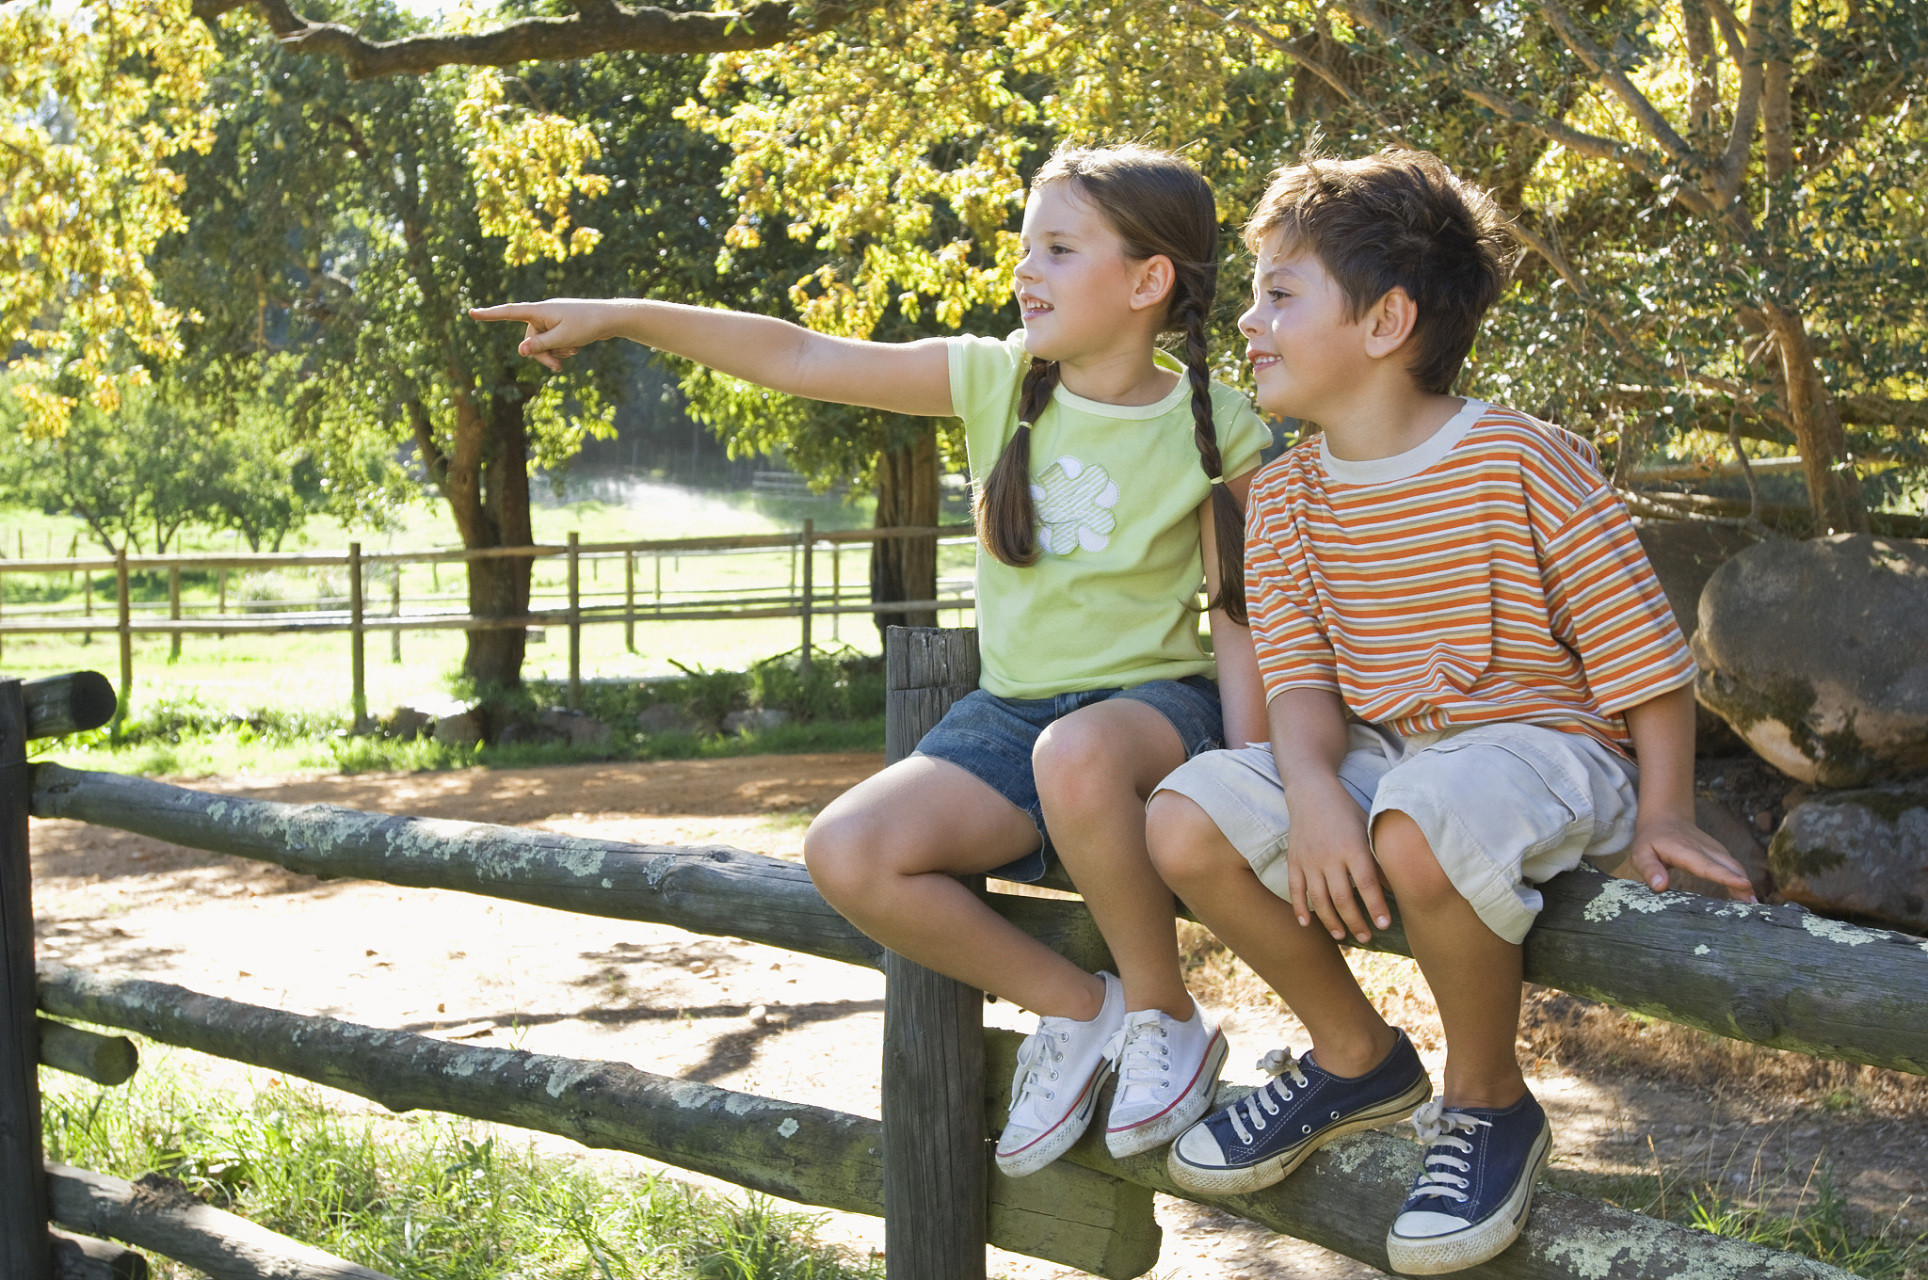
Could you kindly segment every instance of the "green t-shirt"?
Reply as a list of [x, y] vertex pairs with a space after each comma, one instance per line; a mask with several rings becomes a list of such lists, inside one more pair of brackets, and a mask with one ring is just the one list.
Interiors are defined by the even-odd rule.
[[[1171, 393], [1154, 405], [1126, 406], [1099, 403], [1058, 388], [1032, 431], [1031, 468], [1041, 556], [1029, 568], [1004, 565], [979, 546], [976, 559], [976, 592], [982, 688], [999, 696], [1025, 699], [1216, 672], [1199, 642], [1198, 597], [1203, 581], [1197, 511], [1210, 492], [1194, 441], [1189, 382], [1182, 375]], [[1003, 340], [960, 336], [947, 342], [952, 405], [964, 424], [971, 475], [981, 484], [1015, 430], [1019, 384], [1030, 363], [1021, 331]], [[1235, 478], [1254, 468], [1270, 436], [1245, 397], [1232, 388], [1213, 384], [1214, 417], [1225, 476]], [[1161, 352], [1159, 365], [1183, 373], [1182, 364]]]

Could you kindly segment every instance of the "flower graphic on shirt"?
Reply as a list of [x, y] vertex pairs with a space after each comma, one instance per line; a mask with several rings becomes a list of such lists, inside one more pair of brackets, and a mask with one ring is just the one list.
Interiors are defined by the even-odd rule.
[[1061, 456], [1030, 486], [1040, 524], [1039, 539], [1043, 551], [1064, 557], [1079, 549], [1094, 553], [1104, 549], [1117, 522], [1111, 510], [1119, 500], [1120, 490], [1101, 466], [1085, 464], [1072, 456]]

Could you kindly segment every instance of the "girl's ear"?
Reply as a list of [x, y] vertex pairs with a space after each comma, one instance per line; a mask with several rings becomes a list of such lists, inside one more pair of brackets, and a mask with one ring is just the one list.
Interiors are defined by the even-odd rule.
[[1130, 300], [1131, 309], [1141, 310], [1164, 305], [1170, 295], [1175, 279], [1175, 269], [1169, 257], [1155, 254], [1138, 265], [1138, 274]]
[[1366, 336], [1365, 351], [1369, 357], [1383, 358], [1392, 354], [1407, 340], [1416, 325], [1419, 313], [1416, 304], [1403, 287], [1395, 287], [1380, 298], [1368, 311], [1361, 321]]

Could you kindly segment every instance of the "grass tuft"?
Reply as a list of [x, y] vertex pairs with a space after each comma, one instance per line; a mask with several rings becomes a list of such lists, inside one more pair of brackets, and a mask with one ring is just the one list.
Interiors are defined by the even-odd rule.
[[[879, 1280], [882, 1267], [873, 1259], [854, 1259], [815, 1238], [815, 1217], [777, 1208], [758, 1196], [733, 1201], [660, 1176], [624, 1177], [592, 1164], [544, 1154], [479, 1124], [448, 1117], [344, 1113], [320, 1089], [247, 1072], [217, 1091], [185, 1069], [192, 1054], [143, 1046], [143, 1071], [127, 1085], [110, 1091], [46, 1071], [43, 1131], [49, 1159], [132, 1180], [154, 1172], [175, 1179], [205, 1202], [388, 1275], [429, 1280], [632, 1280]], [[154, 1257], [156, 1280], [188, 1280], [198, 1272]]]

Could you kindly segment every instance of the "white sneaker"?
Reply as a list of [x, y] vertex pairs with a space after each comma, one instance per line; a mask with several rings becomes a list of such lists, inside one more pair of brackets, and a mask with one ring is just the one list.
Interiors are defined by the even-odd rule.
[[1012, 1102], [1008, 1120], [996, 1146], [995, 1159], [1000, 1170], [1013, 1177], [1030, 1174], [1048, 1165], [1078, 1140], [1091, 1120], [1098, 1094], [1111, 1069], [1106, 1050], [1125, 1018], [1122, 984], [1111, 973], [1099, 973], [1106, 989], [1100, 1014], [1088, 1021], [1042, 1016], [1039, 1027], [1022, 1043], [1012, 1086]]
[[1210, 1106], [1227, 1051], [1227, 1042], [1216, 1024], [1194, 1001], [1192, 1017], [1182, 1022], [1159, 1010], [1129, 1012], [1117, 1036], [1113, 1052], [1118, 1078], [1106, 1131], [1107, 1148], [1114, 1157], [1124, 1157], [1149, 1150], [1171, 1141], [1204, 1116]]

